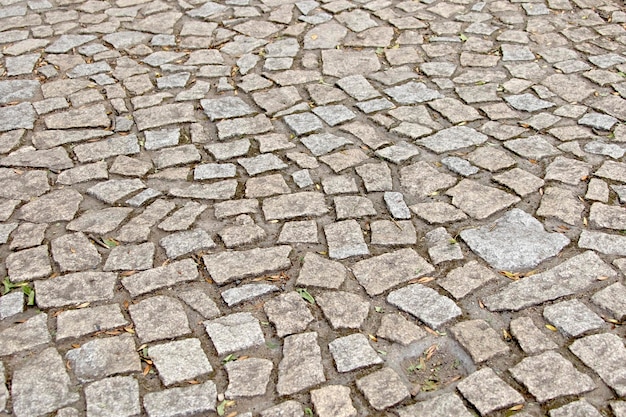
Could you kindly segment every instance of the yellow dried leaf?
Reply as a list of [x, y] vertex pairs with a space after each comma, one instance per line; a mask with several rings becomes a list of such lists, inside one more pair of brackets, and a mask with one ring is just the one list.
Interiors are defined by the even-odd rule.
[[556, 332], [558, 330], [555, 326], [548, 324], [546, 324], [545, 327], [550, 330], [554, 332]]
[[82, 346], [79, 344], [72, 344], [71, 347], [77, 349], [75, 348], [79, 348]]
[[314, 40], [318, 39], [318, 35], [317, 34], [313, 34], [312, 36], [311, 34], [311, 39]]
[[430, 282], [436, 279], [433, 277], [423, 277], [419, 279], [418, 278], [417, 282], [422, 284]]
[[368, 334], [369, 339], [375, 342], [377, 342], [377, 337], [371, 334]]
[[522, 404], [518, 404], [520, 405], [516, 405], [510, 408], [509, 407], [509, 411], [516, 411], [520, 410], [524, 408], [524, 405]]
[[134, 334], [135, 334], [135, 333], [134, 329], [130, 326], [126, 327], [125, 326], [124, 330], [129, 333]]
[[484, 309], [485, 307], [484, 302], [483, 304], [482, 300], [478, 299], [478, 304], [481, 309]]
[[440, 336], [440, 334], [434, 330], [428, 327], [429, 326], [424, 326], [424, 329], [429, 333], [435, 336]]
[[147, 364], [145, 368], [143, 370], [143, 375], [145, 376], [149, 373], [152, 366], [153, 365]]
[[80, 309], [88, 307], [90, 304], [90, 302], [84, 302], [86, 303], [82, 303], [76, 306], [77, 309]]
[[600, 276], [596, 278], [599, 281], [603, 281], [608, 279], [608, 277], [606, 276]]

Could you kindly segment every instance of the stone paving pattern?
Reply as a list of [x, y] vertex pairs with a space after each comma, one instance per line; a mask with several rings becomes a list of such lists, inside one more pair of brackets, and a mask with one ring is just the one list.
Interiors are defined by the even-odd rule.
[[462, 416], [626, 416], [626, 284], [626, 6], [615, 0], [0, 0], [0, 357], [0, 416], [28, 417], [235, 416], [247, 417]]

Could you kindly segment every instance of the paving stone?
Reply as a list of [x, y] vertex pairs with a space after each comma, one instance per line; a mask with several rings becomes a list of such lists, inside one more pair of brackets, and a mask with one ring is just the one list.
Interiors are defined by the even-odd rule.
[[276, 388], [279, 395], [290, 395], [322, 383], [326, 381], [322, 364], [321, 350], [317, 342], [318, 336], [316, 332], [310, 332], [286, 336], [283, 346], [283, 357], [278, 366], [278, 380]]
[[103, 268], [104, 271], [137, 270], [144, 270], [152, 268], [155, 250], [154, 244], [150, 242], [137, 245], [122, 245], [114, 247], [108, 257]]
[[12, 253], [6, 257], [6, 266], [11, 282], [17, 282], [31, 280], [48, 276], [52, 273], [51, 265], [48, 255], [48, 249], [47, 245], [42, 245], [34, 248], [27, 249], [17, 252]]
[[376, 151], [376, 155], [393, 163], [398, 164], [415, 156], [419, 154], [419, 151], [417, 147], [404, 141], [400, 141], [394, 145], [383, 148]]
[[278, 405], [268, 408], [264, 410], [260, 413], [261, 417], [299, 417], [305, 415], [301, 404], [293, 400], [288, 400]]
[[479, 288], [488, 282], [498, 278], [497, 274], [490, 269], [481, 265], [475, 261], [470, 261], [463, 266], [450, 271], [445, 278], [438, 280], [438, 284], [452, 295], [456, 299], [461, 299], [473, 291]]
[[626, 227], [626, 216], [624, 216], [623, 210], [619, 207], [615, 206], [611, 206], [596, 202], [592, 204], [590, 211], [589, 218], [591, 225], [598, 228], [607, 228], [617, 230], [624, 230]]
[[585, 199], [589, 200], [593, 200], [605, 203], [607, 203], [609, 199], [609, 190], [608, 186], [605, 181], [597, 178], [590, 178], [587, 188], [587, 191], [585, 195]]
[[270, 360], [258, 358], [246, 358], [248, 359], [229, 362], [224, 366], [228, 375], [229, 384], [225, 393], [226, 398], [252, 397], [265, 394], [270, 379], [270, 375], [273, 369], [273, 364]]
[[584, 399], [576, 401], [572, 402], [564, 406], [550, 410], [549, 413], [550, 417], [563, 417], [573, 415], [577, 415], [593, 417], [600, 417], [601, 413]]
[[493, 176], [494, 181], [495, 181], [510, 188], [522, 197], [524, 197], [536, 191], [544, 185], [544, 180], [520, 168], [515, 168], [497, 175]]
[[144, 294], [159, 288], [168, 287], [179, 283], [196, 280], [198, 277], [197, 265], [190, 259], [184, 259], [184, 260], [173, 262], [164, 266], [157, 267], [133, 274], [122, 278], [121, 282], [129, 293], [134, 297]]
[[355, 166], [368, 159], [368, 156], [364, 152], [359, 149], [348, 149], [348, 150], [332, 153], [334, 154], [325, 155], [319, 158], [321, 161], [330, 166], [335, 173], [338, 173], [348, 168]]
[[266, 221], [275, 220], [290, 219], [305, 216], [319, 216], [327, 213], [328, 209], [326, 206], [323, 194], [312, 192], [301, 192], [287, 195], [269, 198], [265, 199], [263, 203], [263, 210]]
[[462, 400], [454, 393], [447, 393], [435, 397], [431, 399], [398, 409], [398, 413], [400, 417], [409, 417], [417, 415], [428, 417], [433, 417], [443, 415], [454, 415], [460, 417], [469, 417], [472, 415], [464, 405]]
[[204, 212], [208, 206], [206, 205], [197, 203], [192, 201], [187, 203], [181, 208], [161, 222], [158, 226], [161, 229], [167, 231], [172, 231], [185, 230], [193, 224], [198, 216]]
[[303, 259], [303, 264], [297, 280], [298, 285], [318, 287], [332, 289], [338, 289], [347, 277], [347, 273], [346, 269], [341, 263], [326, 259], [312, 252], [307, 252]]
[[599, 259], [595, 253], [589, 251], [573, 257], [553, 268], [546, 271], [507, 285], [508, 286], [483, 300], [486, 306], [492, 311], [500, 311], [505, 310], [516, 311], [528, 306], [540, 304], [546, 301], [554, 300], [581, 291], [593, 283], [598, 276], [614, 276], [615, 272]]
[[369, 303], [364, 300], [360, 297], [351, 293], [340, 291], [334, 292], [326, 292], [317, 296], [316, 300], [323, 312], [326, 318], [334, 329], [343, 328], [348, 328], [359, 329], [369, 313]]
[[558, 353], [552, 351], [548, 351], [539, 355], [525, 358], [515, 366], [509, 369], [514, 378], [526, 387], [531, 394], [541, 403], [563, 396], [572, 395], [578, 395], [591, 390], [597, 387], [590, 377], [578, 371], [571, 363]]
[[467, 218], [467, 215], [460, 210], [449, 204], [441, 202], [434, 202], [430, 203], [421, 203], [410, 206], [411, 211], [415, 213], [419, 217], [431, 224], [445, 223], [463, 220]]
[[553, 217], [566, 223], [572, 225], [578, 224], [582, 216], [584, 206], [571, 191], [555, 187], [551, 187], [546, 189], [542, 198], [540, 206], [536, 213], [538, 216], [547, 217]]
[[324, 176], [321, 180], [322, 186], [325, 193], [331, 195], [335, 194], [354, 193], [358, 192], [358, 187], [355, 178], [351, 176], [347, 175], [330, 175], [328, 176]]
[[256, 112], [240, 98], [238, 97], [227, 96], [222, 98], [214, 99], [207, 99], [201, 100], [201, 104], [205, 112], [211, 121], [216, 121], [214, 120], [233, 118], [250, 115]]
[[336, 368], [338, 372], [349, 372], [361, 368], [383, 363], [383, 360], [379, 357], [374, 349], [370, 345], [366, 336], [360, 333], [356, 333], [348, 336], [340, 337], [329, 343], [329, 349], [335, 363]]
[[334, 198], [335, 212], [339, 221], [348, 218], [359, 218], [372, 215], [376, 215], [377, 213], [373, 206], [373, 202], [369, 198], [358, 196], [339, 196]]
[[0, 297], [0, 320], [8, 318], [21, 313], [24, 311], [24, 295], [21, 290], [17, 290], [6, 294]]
[[24, 322], [4, 330], [0, 334], [0, 341], [1, 355], [4, 356], [12, 355], [16, 353], [35, 348], [48, 343], [51, 339], [47, 326], [48, 315], [44, 313], [40, 313], [30, 318]]
[[496, 212], [508, 207], [520, 201], [520, 199], [498, 189], [485, 186], [473, 180], [464, 179], [445, 193], [452, 196], [452, 204], [459, 208], [472, 217], [479, 219], [483, 219], [488, 217]]
[[166, 386], [196, 378], [203, 375], [211, 373], [213, 369], [201, 347], [200, 340], [195, 338], [191, 338], [150, 346], [148, 350], [149, 357], [153, 361], [162, 382]]
[[348, 387], [337, 385], [329, 385], [322, 388], [311, 391], [311, 400], [315, 408], [317, 414], [321, 417], [328, 417], [332, 416], [341, 417], [357, 417], [357, 411], [353, 405], [350, 394], [350, 390]]
[[98, 161], [113, 156], [135, 154], [140, 152], [140, 148], [136, 136], [132, 133], [131, 135], [108, 138], [97, 142], [77, 145], [73, 150], [76, 156], [80, 162], [89, 162]]
[[623, 417], [625, 412], [626, 412], [626, 405], [624, 401], [612, 401], [611, 403], [610, 401], [611, 407], [611, 408], [616, 417]]
[[202, 289], [197, 287], [190, 288], [178, 290], [176, 295], [188, 305], [199, 313], [206, 319], [210, 319], [219, 316], [221, 313], [217, 306], [210, 296]]
[[258, 320], [249, 313], [235, 313], [204, 322], [205, 328], [218, 354], [222, 355], [247, 349], [262, 345], [266, 342]]
[[214, 381], [208, 381], [201, 384], [178, 388], [172, 388], [162, 391], [147, 393], [143, 399], [143, 405], [146, 412], [149, 417], [174, 417], [182, 415], [189, 415], [205, 413], [216, 410], [217, 390]]
[[16, 105], [1, 108], [0, 111], [0, 132], [10, 131], [16, 129], [33, 129], [35, 117], [36, 117], [35, 111], [30, 103], [21, 103]]
[[623, 396], [626, 389], [622, 376], [626, 370], [624, 366], [624, 358], [626, 358], [626, 349], [622, 341], [619, 336], [607, 333], [603, 333], [584, 337], [575, 341], [569, 348], [583, 363], [594, 370], [606, 384], [610, 386], [619, 396]]
[[316, 133], [323, 129], [323, 125], [320, 119], [315, 115], [311, 113], [298, 113], [300, 114], [289, 115], [284, 117], [284, 121], [295, 134], [299, 136], [311, 133]]
[[381, 324], [377, 331], [376, 336], [407, 346], [414, 342], [423, 338], [427, 335], [427, 333], [411, 321], [398, 314], [385, 314], [381, 320]]
[[180, 187], [174, 187], [169, 189], [169, 194], [176, 197], [212, 200], [226, 200], [234, 197], [238, 183], [235, 179], [216, 182], [209, 184], [198, 184], [184, 185]]
[[267, 248], [259, 248], [246, 251], [218, 253], [204, 256], [203, 261], [213, 280], [220, 285], [224, 284], [230, 281], [250, 276], [258, 276], [269, 272], [273, 272], [289, 268], [292, 265], [288, 257], [292, 247], [284, 245]]
[[249, 158], [242, 158], [237, 160], [238, 163], [243, 166], [247, 173], [252, 176], [269, 171], [276, 170], [281, 170], [288, 167], [280, 158], [273, 154], [263, 154], [258, 156]]
[[338, 222], [332, 223], [324, 226], [324, 230], [329, 250], [329, 256], [333, 259], [344, 259], [349, 257], [369, 254], [369, 250], [364, 240], [363, 233], [358, 223], [354, 220], [345, 220]]
[[373, 221], [370, 225], [371, 233], [371, 244], [376, 245], [414, 245], [417, 241], [416, 231], [411, 221], [400, 221], [379, 220]]
[[282, 294], [265, 303], [264, 310], [269, 320], [274, 324], [278, 337], [283, 337], [292, 334], [304, 331], [307, 327], [314, 319], [309, 310], [307, 304], [299, 294], [295, 292], [291, 292]]
[[321, 50], [323, 68], [322, 70], [323, 74], [340, 78], [352, 75], [366, 75], [379, 70], [381, 65], [374, 51], [347, 51], [335, 49]]
[[[190, 330], [187, 317], [182, 305], [179, 301], [171, 297], [160, 295], [145, 299], [129, 307], [129, 312], [134, 323], [137, 335], [142, 343], [171, 338], [188, 334]], [[160, 320], [156, 323], [153, 319], [158, 314]]]
[[467, 160], [457, 157], [446, 157], [441, 160], [441, 163], [449, 169], [449, 170], [465, 177], [470, 176], [479, 172], [478, 168], [470, 164]]
[[585, 177], [587, 177], [592, 167], [590, 164], [580, 161], [560, 156], [557, 156], [554, 160], [546, 169], [545, 180], [555, 180], [572, 185], [577, 185]]
[[88, 194], [96, 198], [109, 204], [112, 204], [121, 199], [141, 189], [145, 188], [145, 184], [139, 179], [133, 179], [131, 180], [110, 180], [98, 183], [86, 190]]
[[354, 168], [363, 181], [365, 187], [368, 192], [385, 191], [390, 191], [393, 186], [392, 182], [391, 171], [385, 162], [379, 163], [365, 164]]
[[281, 244], [290, 243], [319, 243], [317, 224], [313, 219], [309, 221], [305, 220], [303, 221], [298, 221], [286, 222], [281, 230], [277, 243]]
[[591, 330], [596, 330], [604, 326], [604, 321], [581, 302], [574, 299], [575, 300], [565, 301], [550, 305], [545, 307], [543, 313], [544, 318], [559, 329], [563, 333], [569, 337], [575, 337]]
[[41, 245], [43, 243], [45, 236], [45, 232], [48, 227], [48, 224], [22, 223], [18, 227], [13, 235], [10, 247], [11, 250], [18, 250]]
[[197, 252], [203, 249], [209, 249], [215, 247], [215, 244], [207, 232], [201, 229], [195, 229], [193, 230], [180, 232], [169, 235], [163, 238], [159, 242], [160, 246], [164, 248], [169, 259], [174, 259], [187, 254]]
[[442, 95], [438, 92], [429, 88], [423, 83], [410, 82], [401, 86], [393, 87], [384, 90], [385, 93], [398, 103], [407, 105], [427, 102], [436, 99], [441, 99]]
[[58, 307], [86, 302], [99, 301], [112, 299], [114, 287], [116, 283], [116, 275], [112, 273], [98, 272], [81, 272], [79, 273], [69, 274], [56, 278], [52, 281], [48, 280], [35, 282], [35, 288], [37, 295], [37, 305], [41, 308]]
[[425, 197], [441, 189], [453, 186], [457, 181], [455, 177], [447, 174], [441, 173], [425, 161], [421, 161], [405, 167], [400, 170], [400, 183], [406, 193], [413, 196], [420, 197]]
[[443, 226], [427, 233], [424, 237], [432, 263], [436, 265], [443, 262], [455, 260], [463, 259], [463, 255], [460, 246], [445, 229]]
[[[13, 412], [16, 417], [27, 417], [48, 414], [79, 400], [79, 393], [73, 392], [71, 382], [63, 360], [55, 348], [50, 347], [44, 350], [37, 355], [22, 361], [16, 366], [12, 376], [11, 393]], [[38, 401], [33, 401], [33, 396], [38, 393]]]
[[398, 374], [390, 368], [384, 368], [357, 380], [357, 386], [364, 395], [372, 407], [379, 411], [390, 407], [402, 401], [410, 396], [408, 389]]
[[87, 382], [122, 373], [141, 371], [141, 365], [133, 337], [129, 335], [123, 335], [92, 340], [83, 344], [78, 348], [71, 349], [67, 352], [66, 357], [76, 377], [82, 382]]
[[457, 324], [449, 329], [455, 339], [466, 349], [475, 363], [480, 363], [495, 357], [508, 354], [510, 351], [509, 347], [501, 340], [497, 332], [484, 320], [468, 320]]
[[515, 337], [523, 351], [527, 354], [532, 355], [548, 350], [553, 350], [558, 348], [558, 345], [536, 327], [530, 317], [520, 317], [511, 321], [510, 326], [511, 334]]
[[129, 323], [123, 315], [118, 304], [107, 305], [64, 311], [57, 315], [57, 326], [56, 339], [57, 341], [69, 338], [76, 338], [100, 331], [113, 329], [123, 326], [127, 326]]
[[463, 380], [458, 384], [458, 388], [462, 395], [478, 409], [481, 415], [485, 415], [493, 411], [519, 404], [524, 402], [524, 398], [516, 391], [503, 381], [491, 368], [485, 367], [475, 372]]
[[129, 417], [137, 415], [141, 412], [139, 397], [139, 385], [136, 379], [131, 376], [121, 376], [117, 377], [106, 378], [88, 385], [85, 389], [85, 394], [87, 406], [87, 415], [91, 417], [106, 417], [110, 416]]
[[225, 302], [230, 307], [241, 303], [279, 290], [276, 286], [268, 284], [246, 284], [223, 291], [221, 295]]
[[[411, 314], [429, 326], [434, 328], [438, 328], [445, 323], [461, 315], [461, 311], [456, 304], [446, 297], [440, 295], [435, 291], [420, 284], [412, 284], [398, 290], [393, 291], [388, 295], [387, 300], [389, 303]], [[419, 304], [416, 300], [420, 300]]]
[[623, 296], [626, 292], [626, 288], [620, 283], [615, 283], [594, 294], [591, 299], [592, 302], [605, 310], [610, 312], [613, 317], [621, 321], [626, 315], [626, 311], [623, 300], [624, 300]]
[[5, 371], [4, 366], [1, 362], [0, 365], [0, 410], [5, 411], [7, 402], [9, 397], [9, 392], [6, 386]]

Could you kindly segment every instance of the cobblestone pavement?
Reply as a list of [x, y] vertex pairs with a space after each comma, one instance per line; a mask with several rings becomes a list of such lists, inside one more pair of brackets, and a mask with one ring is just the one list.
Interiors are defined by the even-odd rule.
[[236, 416], [434, 416], [626, 416], [626, 352], [622, 322], [626, 319], [626, 160], [626, 6], [615, 0], [0, 0], [0, 268], [4, 282], [0, 305], [0, 415], [20, 417]]

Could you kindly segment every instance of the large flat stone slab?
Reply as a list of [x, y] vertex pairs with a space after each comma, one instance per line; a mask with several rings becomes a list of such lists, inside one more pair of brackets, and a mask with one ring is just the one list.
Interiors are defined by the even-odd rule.
[[452, 204], [459, 208], [472, 217], [478, 219], [484, 219], [497, 212], [519, 202], [520, 198], [507, 193], [499, 189], [483, 185], [473, 180], [464, 179], [445, 193], [452, 196]]
[[518, 271], [533, 268], [546, 259], [556, 255], [571, 242], [564, 234], [546, 232], [541, 223], [532, 216], [521, 210], [515, 208], [490, 224], [478, 228], [461, 230], [460, 236], [475, 253], [496, 269], [511, 271]]
[[591, 335], [575, 341], [569, 348], [572, 352], [588, 366], [594, 370], [602, 379], [609, 386], [621, 397], [626, 396], [626, 350], [622, 338], [614, 334], [605, 333], [603, 334]]
[[616, 272], [605, 263], [593, 251], [589, 251], [573, 257], [553, 268], [544, 272], [530, 276], [510, 284], [494, 294], [482, 300], [490, 311], [515, 311], [577, 293], [584, 290], [596, 281], [598, 277], [605, 276], [610, 278], [615, 276]]

